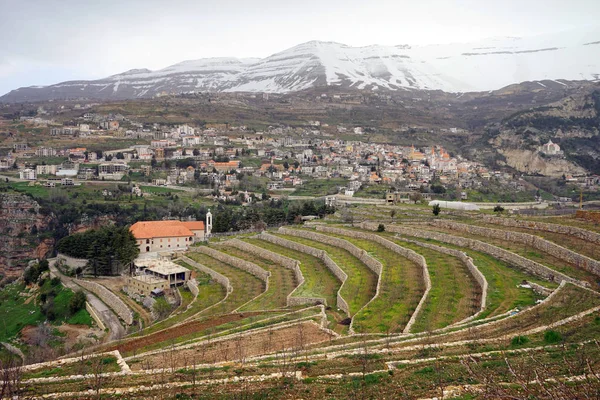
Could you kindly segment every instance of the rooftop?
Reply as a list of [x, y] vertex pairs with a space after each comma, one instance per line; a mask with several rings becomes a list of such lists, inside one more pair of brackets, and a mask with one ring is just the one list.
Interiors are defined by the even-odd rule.
[[159, 237], [190, 237], [194, 236], [193, 232], [180, 221], [140, 221], [131, 226], [130, 230], [136, 239], [149, 239]]
[[136, 260], [136, 267], [146, 267], [148, 271], [162, 275], [168, 275], [172, 274], [188, 272], [188, 269], [170, 261], [164, 260], [149, 259], [147, 260]]

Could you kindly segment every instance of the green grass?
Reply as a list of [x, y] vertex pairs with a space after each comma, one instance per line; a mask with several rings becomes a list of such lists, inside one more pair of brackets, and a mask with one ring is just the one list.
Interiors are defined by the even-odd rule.
[[383, 264], [383, 268], [379, 296], [360, 312], [354, 316], [353, 326], [357, 331], [364, 332], [395, 333], [401, 332], [410, 318], [425, 291], [421, 268], [407, 259], [377, 243], [369, 240], [351, 238], [346, 236], [328, 234], [345, 239], [367, 252]]
[[77, 312], [69, 318], [66, 321], [66, 323], [74, 325], [86, 325], [91, 326], [93, 323], [92, 317], [90, 315], [85, 309], [82, 309]]
[[550, 255], [525, 244], [519, 243], [472, 234], [456, 230], [439, 228], [423, 227], [423, 229], [433, 230], [450, 234], [455, 236], [459, 236], [479, 240], [496, 246], [523, 256], [564, 274], [571, 277], [589, 282], [596, 288], [598, 287], [597, 281], [598, 277], [589, 272], [569, 264], [564, 261]]
[[391, 188], [387, 185], [375, 184], [377, 185], [365, 185], [355, 193], [355, 197], [380, 199], [384, 199], [386, 194]]
[[25, 304], [26, 297], [19, 296], [21, 293], [25, 293], [25, 289], [24, 285], [14, 283], [5, 287], [0, 293], [0, 316], [2, 320], [0, 324], [0, 340], [5, 341], [13, 337], [26, 326], [31, 325], [35, 325], [45, 320], [45, 319], [35, 301], [31, 301], [27, 304]]
[[197, 315], [214, 315], [232, 312], [233, 311], [261, 294], [265, 288], [264, 282], [249, 273], [217, 260], [207, 255], [200, 253], [189, 253], [188, 257], [201, 264], [229, 278], [233, 291], [225, 300], [209, 310], [205, 312], [201, 312]]
[[457, 258], [426, 248], [400, 241], [394, 240], [399, 245], [412, 250], [422, 255], [426, 260], [431, 281], [431, 289], [419, 314], [412, 328], [411, 332], [421, 332], [439, 329], [466, 318], [476, 313], [480, 304], [481, 292], [476, 282], [464, 264]]
[[317, 241], [294, 236], [282, 235], [277, 236], [309, 246], [326, 251], [329, 256], [348, 276], [346, 281], [342, 288], [340, 293], [348, 304], [351, 316], [355, 314], [372, 299], [376, 292], [377, 280], [377, 275], [372, 271], [358, 259], [342, 248], [324, 244]]
[[314, 179], [308, 180], [300, 187], [296, 189], [293, 193], [293, 195], [298, 196], [320, 196], [329, 195], [337, 193], [337, 186], [346, 186], [348, 181], [345, 179], [334, 178], [332, 179]]
[[535, 235], [543, 238], [549, 241], [581, 254], [589, 257], [593, 259], [600, 260], [600, 252], [598, 245], [570, 235], [544, 231], [542, 230], [531, 228], [509, 227], [501, 225], [493, 225], [478, 221], [475, 221], [474, 225], [489, 227], [500, 230], [519, 232]]
[[276, 264], [271, 261], [245, 252], [236, 248], [228, 246], [219, 246], [217, 249], [227, 254], [256, 264], [271, 273], [268, 290], [261, 296], [241, 309], [241, 311], [247, 311], [273, 309], [282, 308], [287, 306], [287, 296], [293, 291], [296, 286], [294, 275], [292, 271]]
[[462, 251], [472, 258], [474, 263], [485, 277], [488, 283], [488, 293], [486, 301], [486, 309], [478, 317], [479, 319], [484, 318], [491, 317], [502, 314], [517, 307], [522, 308], [535, 304], [535, 301], [541, 297], [530, 289], [520, 288], [517, 286], [525, 280], [531, 281], [546, 287], [553, 288], [558, 286], [556, 283], [548, 282], [527, 274], [509, 266], [507, 263], [497, 259], [487, 254], [433, 240], [422, 239], [410, 237], [410, 239], [433, 244]]
[[320, 260], [312, 256], [261, 240], [257, 239], [243, 239], [249, 243], [299, 261], [301, 271], [303, 274], [305, 281], [294, 294], [296, 297], [320, 297], [325, 299], [328, 305], [334, 307], [336, 304], [337, 298], [336, 294], [341, 284]]
[[[23, 284], [14, 283], [7, 286], [0, 291], [0, 316], [2, 320], [0, 324], [0, 341], [6, 341], [15, 336], [26, 326], [31, 325], [35, 325], [46, 320], [46, 318], [42, 313], [38, 302], [39, 292], [28, 291]], [[54, 295], [54, 311], [57, 317], [51, 322], [58, 324], [65, 322], [71, 324], [92, 325], [92, 320], [85, 308], [70, 316], [69, 305], [70, 300], [74, 294], [71, 290], [66, 288], [61, 285], [52, 286], [50, 280], [47, 280], [39, 291], [47, 293], [52, 292]], [[35, 297], [25, 304], [25, 302], [31, 295]]]

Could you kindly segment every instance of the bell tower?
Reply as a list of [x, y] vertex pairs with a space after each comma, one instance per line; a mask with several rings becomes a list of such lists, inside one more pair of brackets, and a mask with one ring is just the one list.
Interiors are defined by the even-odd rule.
[[206, 215], [206, 229], [205, 236], [207, 239], [210, 235], [212, 230], [213, 221], [213, 217], [212, 214], [209, 209]]

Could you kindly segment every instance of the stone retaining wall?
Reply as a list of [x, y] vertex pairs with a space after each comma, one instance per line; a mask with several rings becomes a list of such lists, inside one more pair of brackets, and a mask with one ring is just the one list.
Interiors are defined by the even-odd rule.
[[596, 244], [600, 244], [600, 233], [595, 232], [572, 226], [525, 220], [520, 220], [511, 218], [490, 216], [483, 216], [483, 222], [499, 225], [543, 231], [562, 234], [572, 236]]
[[[321, 242], [337, 247], [341, 248], [347, 251], [358, 259], [377, 275], [377, 280], [376, 291], [373, 297], [362, 307], [354, 314], [357, 315], [362, 311], [374, 300], [379, 296], [381, 284], [381, 274], [384, 266], [378, 261], [369, 255], [366, 251], [359, 248], [348, 241], [343, 239], [317, 233], [313, 231], [299, 230], [280, 228], [279, 231], [286, 234], [302, 237]], [[354, 333], [353, 323], [355, 322], [353, 317], [349, 329], [350, 333]], [[323, 225], [317, 225], [317, 231], [319, 227], [323, 227]]]
[[[383, 267], [381, 263], [369, 256], [367, 252], [357, 247], [351, 243], [343, 239], [317, 233], [307, 230], [292, 229], [281, 227], [278, 231], [283, 234], [295, 236], [304, 238], [324, 243], [332, 246], [341, 248], [347, 251], [362, 262], [364, 264], [374, 273], [379, 276]], [[323, 226], [317, 226], [317, 230]]]
[[199, 290], [197, 282], [195, 279], [189, 279], [186, 284], [188, 288], [195, 298], [196, 297], [197, 297], [199, 293]]
[[[565, 281], [574, 283], [585, 286], [589, 286], [588, 282], [582, 282], [551, 269], [543, 265], [514, 253], [478, 240], [461, 237], [443, 233], [410, 228], [398, 225], [389, 224], [385, 226], [387, 231], [425, 239], [430, 239], [462, 247], [470, 248], [473, 250], [482, 252], [504, 261], [517, 268], [528, 273], [541, 278], [559, 283]], [[377, 223], [364, 222], [359, 225], [362, 229], [376, 230], [378, 225]]]
[[56, 257], [57, 261], [57, 262], [62, 263], [73, 269], [75, 269], [79, 267], [84, 268], [85, 268], [88, 263], [88, 259], [82, 259], [71, 257], [67, 255], [60, 253], [58, 253]]
[[326, 299], [315, 297], [304, 297], [296, 296], [295, 293], [305, 280], [300, 268], [300, 264], [299, 261], [284, 256], [240, 240], [238, 239], [232, 239], [221, 244], [225, 245], [229, 245], [237, 248], [243, 251], [271, 261], [293, 271], [297, 284], [294, 290], [288, 294], [286, 301], [287, 306], [294, 306], [316, 304], [326, 304]]
[[[338, 232], [345, 235], [356, 238], [371, 240], [385, 247], [390, 250], [399, 254], [413, 262], [422, 268], [425, 287], [425, 291], [422, 297], [405, 328], [403, 333], [408, 333], [414, 324], [418, 315], [424, 304], [429, 294], [431, 287], [431, 282], [426, 261], [423, 256], [409, 249], [400, 246], [378, 235], [362, 232], [329, 227], [318, 227], [317, 229], [327, 232], [336, 233]], [[377, 230], [378, 223], [371, 223], [376, 226], [373, 230]], [[365, 222], [362, 224], [370, 224]]]
[[533, 291], [538, 294], [545, 296], [549, 296], [553, 291], [553, 290], [540, 285], [534, 282], [528, 281], [526, 282], [531, 286]]
[[226, 288], [227, 294], [234, 290], [233, 289], [228, 278], [221, 274], [201, 264], [200, 264], [186, 256], [182, 256], [181, 259], [185, 262], [191, 265], [197, 269], [209, 275], [218, 283]]
[[304, 253], [320, 259], [325, 265], [334, 275], [337, 279], [341, 281], [342, 285], [337, 293], [337, 307], [342, 310], [348, 315], [350, 316], [349, 307], [345, 299], [341, 296], [340, 292], [347, 278], [347, 274], [334, 262], [329, 257], [326, 252], [321, 250], [292, 241], [269, 234], [265, 232], [263, 232], [257, 236], [260, 239], [288, 248], [292, 250]]
[[101, 319], [91, 305], [86, 301], [85, 306], [86, 309], [90, 315], [94, 320], [97, 324], [98, 326], [101, 330], [105, 330], [107, 328], [106, 327]]
[[525, 244], [537, 249], [594, 274], [600, 277], [600, 262], [575, 252], [535, 235], [525, 233], [495, 229], [454, 222], [443, 220], [437, 220], [431, 224], [435, 226], [459, 231], [471, 234], [478, 235]]
[[257, 277], [268, 285], [270, 273], [259, 266], [253, 263], [227, 254], [206, 246], [201, 246], [194, 249], [194, 251], [205, 254], [222, 262], [228, 264], [245, 271]]
[[126, 324], [131, 325], [133, 322], [133, 312], [119, 297], [103, 286], [95, 282], [78, 279], [74, 279], [74, 282], [96, 295], [122, 319]]
[[401, 239], [419, 246], [431, 249], [437, 252], [453, 256], [459, 259], [467, 268], [477, 283], [480, 287], [482, 295], [479, 310], [473, 315], [455, 324], [459, 324], [467, 322], [477, 317], [480, 313], [484, 311], [486, 307], [487, 294], [488, 288], [488, 283], [485, 277], [473, 262], [472, 258], [465, 253], [461, 251], [427, 243], [425, 243], [407, 239]]

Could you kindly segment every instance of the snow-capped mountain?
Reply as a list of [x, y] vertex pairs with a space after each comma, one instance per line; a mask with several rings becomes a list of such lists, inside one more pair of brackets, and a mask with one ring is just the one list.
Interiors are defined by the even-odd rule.
[[337, 86], [360, 89], [382, 90], [420, 89], [453, 92], [486, 91], [525, 81], [566, 79], [571, 80], [600, 80], [600, 28], [584, 28], [575, 31], [525, 38], [495, 38], [471, 43], [422, 46], [379, 46], [353, 47], [333, 42], [311, 41], [261, 59], [215, 58], [186, 61], [155, 71], [136, 69], [95, 81], [70, 81], [44, 87], [30, 87], [14, 90], [0, 98], [1, 101], [11, 102], [71, 98], [116, 99], [143, 98], [164, 94], [213, 91], [239, 91], [285, 93], [323, 86]]

